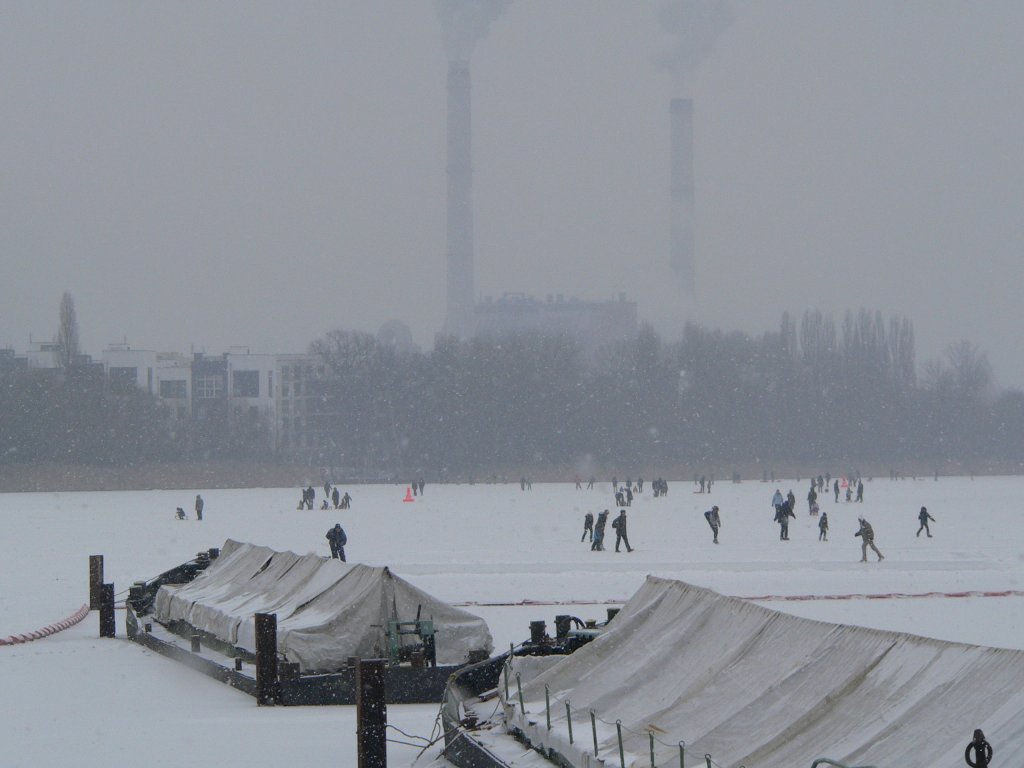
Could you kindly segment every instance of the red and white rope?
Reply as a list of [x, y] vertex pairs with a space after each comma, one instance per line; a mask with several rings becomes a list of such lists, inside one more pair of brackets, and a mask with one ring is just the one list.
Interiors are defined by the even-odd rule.
[[82, 621], [89, 613], [89, 605], [83, 605], [80, 609], [70, 616], [60, 621], [35, 631], [22, 634], [12, 635], [5, 638], [0, 638], [0, 646], [20, 644], [40, 639], [49, 636], [66, 629]]

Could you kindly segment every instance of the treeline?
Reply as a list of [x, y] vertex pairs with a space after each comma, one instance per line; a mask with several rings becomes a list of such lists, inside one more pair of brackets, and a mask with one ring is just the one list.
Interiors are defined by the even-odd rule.
[[58, 371], [12, 370], [0, 375], [0, 463], [54, 462], [129, 466], [146, 462], [256, 458], [353, 469], [379, 475], [458, 478], [522, 472], [573, 472], [578, 467], [670, 467], [804, 466], [808, 472], [831, 467], [845, 471], [859, 464], [937, 466], [950, 461], [979, 468], [992, 461], [1004, 466], [1024, 461], [1024, 392], [995, 391], [987, 356], [967, 341], [951, 345], [944, 359], [917, 366], [913, 327], [908, 319], [867, 312], [849, 313], [839, 323], [822, 312], [808, 311], [798, 320], [784, 314], [777, 332], [756, 336], [686, 325], [679, 340], [667, 342], [646, 326], [631, 343], [588, 352], [569, 339], [525, 334], [496, 339], [442, 340], [430, 352], [404, 352], [367, 334], [334, 330], [310, 346], [323, 363], [323, 374], [313, 381], [304, 421], [310, 436], [302, 455], [268, 456], [268, 425], [214, 411], [204, 421], [174, 422], [155, 398], [141, 391], [111, 393], [100, 368], [67, 366]]
[[633, 343], [602, 350], [591, 360], [571, 339], [523, 335], [465, 341], [443, 340], [429, 353], [402, 353], [365, 334], [334, 331], [311, 347], [326, 363], [312, 417], [324, 445], [339, 464], [465, 476], [533, 467], [574, 467], [587, 455], [601, 466], [735, 465], [756, 462], [849, 467], [848, 462], [1016, 462], [1024, 459], [1024, 392], [993, 392], [991, 368], [984, 353], [966, 341], [950, 346], [945, 360], [927, 363], [918, 382], [913, 325], [908, 319], [868, 312], [848, 313], [839, 324], [821, 312], [808, 310], [798, 322], [784, 314], [778, 332], [757, 337], [687, 325], [679, 342], [665, 342], [648, 326]]

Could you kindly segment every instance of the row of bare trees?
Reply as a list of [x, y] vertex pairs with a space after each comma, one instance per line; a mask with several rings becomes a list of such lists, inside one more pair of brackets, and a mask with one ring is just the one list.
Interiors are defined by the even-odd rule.
[[313, 344], [326, 364], [327, 374], [319, 383], [316, 422], [328, 455], [339, 463], [411, 471], [428, 470], [461, 475], [549, 465], [572, 468], [588, 456], [605, 466], [715, 462], [800, 462], [809, 466], [850, 466], [847, 462], [931, 463], [1024, 460], [1024, 394], [994, 391], [988, 359], [978, 347], [964, 341], [951, 345], [944, 360], [927, 363], [918, 381], [913, 327], [909, 319], [868, 312], [848, 313], [839, 324], [822, 312], [808, 310], [798, 322], [784, 314], [778, 332], [757, 337], [687, 325], [679, 342], [665, 342], [645, 327], [634, 342], [605, 350], [595, 366], [570, 339], [525, 335], [465, 341], [444, 340], [428, 353], [402, 353], [365, 334], [335, 330]]

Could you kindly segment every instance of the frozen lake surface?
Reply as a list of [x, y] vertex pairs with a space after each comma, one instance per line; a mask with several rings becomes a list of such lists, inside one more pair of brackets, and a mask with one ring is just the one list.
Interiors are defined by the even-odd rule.
[[[1024, 649], [1024, 517], [1020, 508], [1024, 477], [869, 480], [863, 503], [834, 502], [828, 493], [819, 500], [830, 521], [829, 542], [818, 542], [817, 519], [807, 515], [807, 481], [717, 483], [710, 494], [696, 494], [691, 483], [671, 482], [668, 497], [653, 499], [647, 484], [628, 511], [631, 552], [614, 553], [614, 533], [609, 525], [606, 552], [591, 552], [580, 540], [585, 511], [615, 510], [608, 481], [578, 492], [572, 484], [537, 484], [524, 493], [517, 485], [429, 485], [415, 504], [402, 503], [406, 486], [352, 486], [353, 508], [345, 511], [296, 511], [299, 489], [0, 494], [0, 507], [7, 543], [1, 565], [0, 636], [34, 630], [72, 614], [87, 598], [87, 556], [105, 555], [105, 578], [121, 591], [230, 538], [298, 552], [328, 554], [324, 532], [337, 521], [347, 530], [349, 560], [384, 565], [439, 598], [466, 605], [489, 622], [498, 649], [527, 638], [529, 621], [566, 613], [597, 620], [639, 588], [647, 574], [679, 579], [738, 596], [771, 596], [766, 606], [805, 617], [908, 632], [969, 643]], [[296, 759], [355, 764], [354, 708], [257, 708], [252, 699], [123, 640], [99, 640], [95, 614], [73, 629], [31, 644], [1, 648], [4, 765], [36, 766], [68, 761], [87, 768], [135, 757], [152, 766], [174, 765], [192, 756], [223, 766], [271, 765]], [[430, 737], [437, 707], [389, 707], [390, 721], [410, 734]], [[775, 487], [798, 497], [789, 541], [780, 541], [770, 502]], [[860, 513], [873, 525], [885, 562], [861, 563], [856, 521]], [[715, 503], [722, 510], [721, 544], [714, 545], [702, 512]], [[392, 765], [411, 765], [419, 750], [394, 743], [388, 756]], [[932, 538], [914, 537], [922, 504], [933, 514]], [[206, 501], [202, 523], [191, 512], [197, 491]], [[189, 520], [175, 520], [176, 506], [189, 510]], [[783, 600], [787, 597], [844, 598]]]

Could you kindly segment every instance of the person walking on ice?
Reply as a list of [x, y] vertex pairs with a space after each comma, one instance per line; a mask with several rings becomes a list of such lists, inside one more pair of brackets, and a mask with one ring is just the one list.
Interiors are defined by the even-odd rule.
[[195, 508], [196, 516], [198, 521], [202, 521], [203, 517], [204, 502], [201, 495], [197, 494], [196, 496], [194, 508]]
[[918, 517], [920, 524], [920, 526], [916, 534], [918, 537], [923, 529], [929, 538], [932, 537], [929, 526], [929, 521], [934, 522], [934, 518], [930, 516], [925, 506], [922, 506], [919, 513]]
[[339, 559], [344, 562], [346, 561], [344, 547], [347, 543], [347, 537], [340, 523], [336, 523], [327, 533], [325, 537], [329, 543], [332, 559]]
[[624, 544], [627, 552], [632, 552], [633, 550], [629, 543], [627, 535], [627, 529], [626, 512], [623, 508], [612, 523], [613, 528], [616, 530], [616, 546], [615, 551], [619, 552], [620, 543]]
[[605, 529], [609, 512], [607, 509], [598, 514], [595, 526], [591, 549], [593, 551], [604, 551], [603, 544]]
[[872, 526], [861, 516], [859, 519], [860, 529], [855, 533], [855, 537], [861, 537], [862, 541], [862, 557], [861, 562], [867, 562], [867, 549], [870, 547], [877, 556], [879, 562], [885, 559], [874, 543], [874, 535]]
[[585, 541], [589, 535], [590, 541], [593, 542], [594, 532], [594, 518], [593, 513], [588, 511], [585, 515], [584, 522], [584, 527], [583, 534], [581, 538], [581, 542]]
[[713, 532], [713, 543], [717, 544], [720, 525], [721, 525], [718, 505], [713, 507], [704, 513], [706, 519]]
[[827, 513], [822, 511], [819, 521], [819, 541], [827, 541], [828, 523]]

